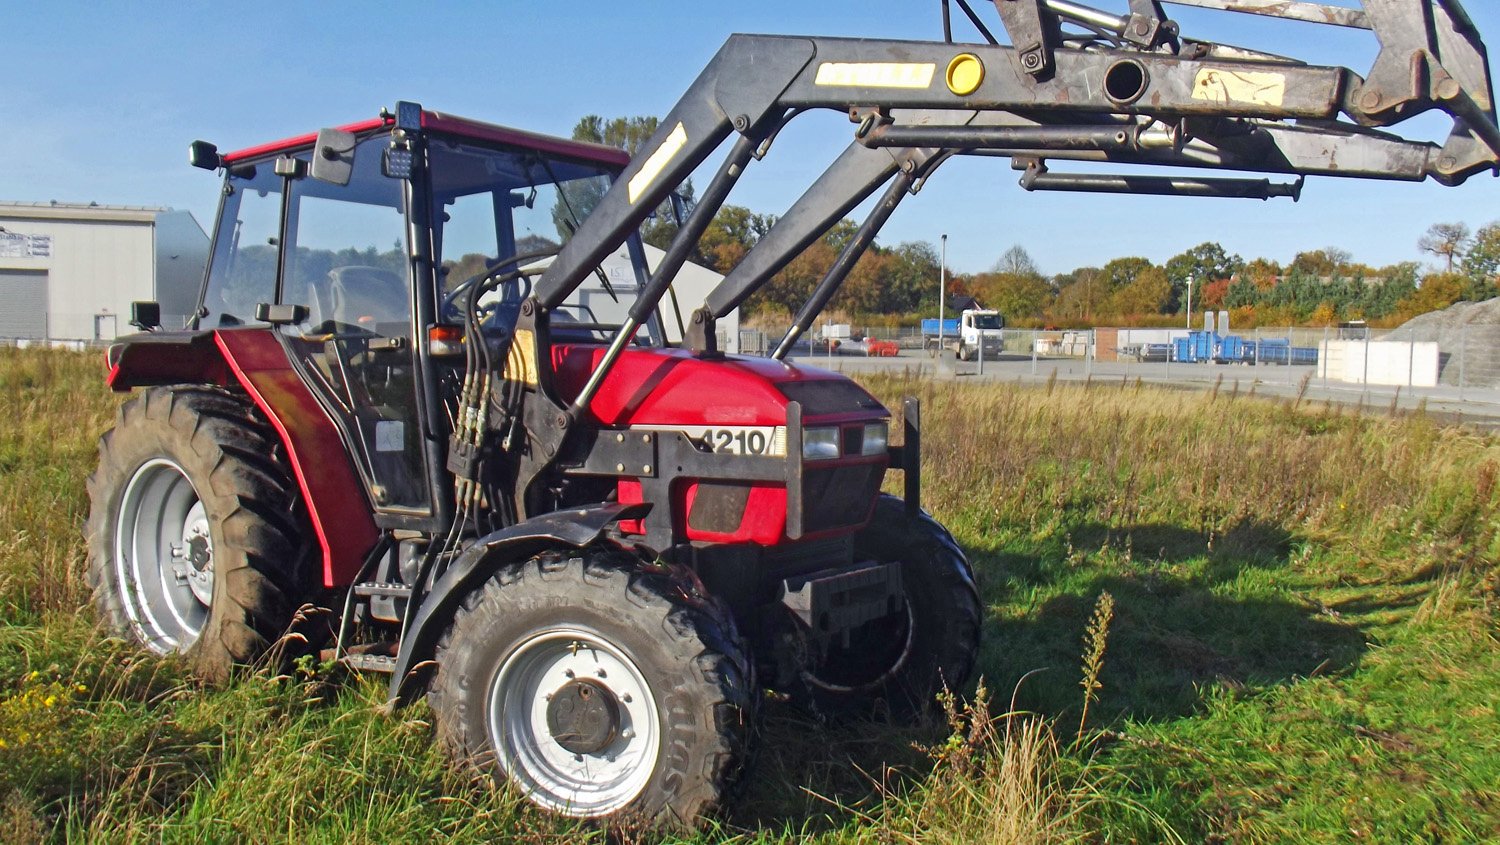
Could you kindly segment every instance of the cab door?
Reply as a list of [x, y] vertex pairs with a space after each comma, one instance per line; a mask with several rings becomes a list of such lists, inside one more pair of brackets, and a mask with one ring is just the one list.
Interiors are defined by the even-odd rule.
[[292, 181], [288, 198], [281, 263], [279, 302], [306, 308], [305, 320], [281, 327], [282, 336], [309, 384], [341, 427], [379, 515], [424, 517], [432, 513], [419, 408], [419, 364], [413, 339], [413, 289], [403, 182], [382, 174], [380, 164], [386, 139], [377, 136], [361, 142], [355, 152], [352, 176], [345, 186], [303, 176]]

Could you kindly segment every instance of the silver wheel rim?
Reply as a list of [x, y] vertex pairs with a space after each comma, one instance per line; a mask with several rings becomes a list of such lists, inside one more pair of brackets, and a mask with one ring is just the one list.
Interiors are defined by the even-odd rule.
[[167, 653], [184, 650], [197, 639], [208, 616], [213, 593], [213, 545], [203, 504], [183, 469], [170, 459], [156, 458], [140, 466], [126, 484], [117, 515], [115, 545], [115, 572], [127, 617], [141, 640], [153, 651]]
[[[573, 628], [556, 628], [532, 636], [509, 654], [491, 683], [488, 697], [487, 726], [492, 746], [505, 775], [537, 804], [570, 816], [602, 816], [624, 808], [642, 792], [653, 773], [659, 754], [660, 735], [658, 705], [642, 672], [628, 656], [596, 634]], [[547, 727], [547, 708], [552, 695], [566, 684], [580, 679], [608, 690], [618, 704], [619, 732], [610, 744], [595, 754], [574, 754], [561, 746]]]

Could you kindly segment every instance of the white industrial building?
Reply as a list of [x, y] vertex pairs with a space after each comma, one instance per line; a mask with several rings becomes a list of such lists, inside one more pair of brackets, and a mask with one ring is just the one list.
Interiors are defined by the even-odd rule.
[[[683, 341], [683, 331], [695, 310], [703, 306], [708, 295], [725, 278], [721, 274], [692, 262], [685, 262], [673, 280], [671, 294], [660, 303], [660, 311], [666, 341], [675, 345]], [[571, 316], [590, 322], [616, 323], [624, 321], [629, 301], [619, 305], [591, 274], [584, 279], [577, 290], [563, 305], [565, 311], [571, 310], [570, 305], [584, 312]], [[604, 259], [601, 268], [615, 290], [628, 289], [637, 283], [628, 251], [622, 247]], [[739, 352], [739, 313], [737, 309], [716, 322], [716, 332], [720, 351]], [[665, 253], [652, 245], [643, 245], [648, 269], [654, 272]], [[550, 258], [531, 265], [539, 267], [550, 264]]]
[[209, 249], [209, 238], [189, 212], [162, 208], [72, 204], [0, 202], [0, 335], [0, 339], [59, 340], [107, 340], [136, 330], [128, 325], [132, 301], [153, 300], [160, 302], [164, 327], [181, 327], [195, 309]]

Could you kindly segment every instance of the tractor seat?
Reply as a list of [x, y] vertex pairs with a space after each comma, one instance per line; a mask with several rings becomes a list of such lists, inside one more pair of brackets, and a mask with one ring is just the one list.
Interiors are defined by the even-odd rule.
[[329, 270], [328, 315], [335, 323], [359, 327], [384, 335], [392, 324], [407, 325], [409, 313], [409, 296], [404, 281], [395, 273], [386, 269], [368, 266], [344, 266]]

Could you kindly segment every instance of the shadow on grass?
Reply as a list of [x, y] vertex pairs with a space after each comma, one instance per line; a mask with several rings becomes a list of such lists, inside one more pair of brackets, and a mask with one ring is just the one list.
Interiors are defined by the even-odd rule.
[[[978, 670], [1001, 701], [1019, 684], [1016, 707], [1069, 721], [1078, 718], [1084, 633], [1098, 595], [1107, 590], [1116, 600], [1099, 700], [1090, 711], [1093, 725], [1120, 719], [1169, 719], [1191, 714], [1200, 708], [1203, 688], [1214, 685], [1259, 690], [1315, 675], [1345, 672], [1356, 665], [1368, 646], [1362, 630], [1314, 601], [1303, 601], [1244, 573], [1285, 567], [1296, 544], [1293, 537], [1273, 526], [1247, 521], [1216, 537], [1178, 526], [1155, 524], [1113, 529], [1091, 524], [1072, 531], [1067, 540], [1033, 554], [968, 547], [988, 609]], [[903, 726], [875, 723], [825, 727], [787, 707], [772, 707], [768, 715], [759, 754], [730, 820], [737, 827], [801, 834], [841, 826], [880, 799], [880, 787], [924, 775], [930, 764], [912, 744], [936, 742], [944, 732], [941, 725]]]
[[[991, 616], [980, 666], [997, 690], [1008, 690], [1030, 671], [1039, 670], [1020, 687], [1017, 706], [1053, 715], [1076, 712], [1081, 703], [1080, 668], [1086, 628], [1098, 596], [1107, 591], [1114, 597], [1114, 620], [1110, 628], [1100, 699], [1092, 712], [1100, 718], [1162, 719], [1188, 715], [1199, 707], [1202, 687], [1213, 685], [1255, 689], [1287, 683], [1303, 677], [1342, 672], [1356, 666], [1367, 645], [1364, 631], [1314, 601], [1300, 600], [1251, 577], [1249, 587], [1240, 576], [1252, 570], [1275, 570], [1286, 566], [1295, 538], [1275, 526], [1245, 520], [1217, 537], [1178, 526], [1153, 524], [1114, 528], [1089, 524], [1072, 532], [1069, 541], [1082, 554], [1028, 558], [1007, 553], [975, 555], [976, 567], [993, 582], [986, 591], [992, 607], [1010, 605], [1010, 611]], [[1019, 563], [1028, 596], [1005, 595], [1011, 572]]]
[[790, 834], [810, 834], [842, 827], [877, 805], [883, 791], [899, 788], [903, 782], [923, 776], [931, 764], [916, 745], [935, 743], [944, 733], [935, 720], [926, 725], [900, 725], [875, 721], [823, 724], [788, 704], [768, 704], [755, 757], [748, 768], [738, 796], [730, 808], [729, 825], [738, 828]]

